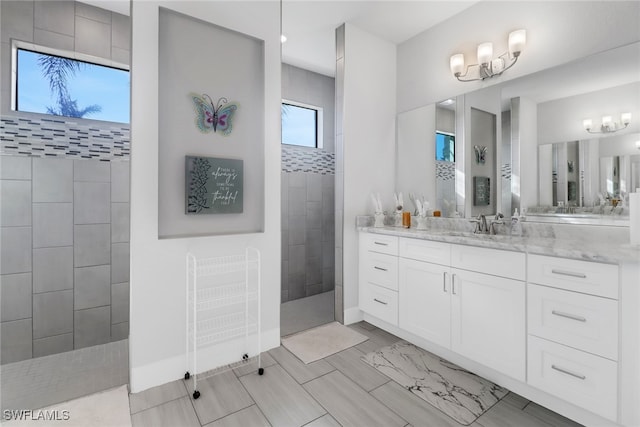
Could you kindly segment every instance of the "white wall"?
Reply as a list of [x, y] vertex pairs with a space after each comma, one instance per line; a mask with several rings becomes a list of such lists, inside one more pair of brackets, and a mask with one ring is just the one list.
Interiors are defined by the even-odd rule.
[[[539, 1], [481, 1], [463, 12], [399, 45], [398, 52], [397, 108], [399, 113], [480, 88], [493, 85], [614, 47], [640, 40], [640, 31], [637, 23], [640, 12], [640, 2], [594, 1], [567, 1], [563, 2]], [[458, 82], [450, 72], [449, 59], [452, 54], [463, 53], [468, 64], [476, 63], [476, 49], [478, 44], [485, 41], [493, 41], [495, 54], [506, 52], [508, 32], [521, 28], [527, 29], [527, 44], [516, 66], [501, 76], [485, 82], [467, 83]]]
[[[280, 255], [280, 144], [279, 136], [280, 114], [280, 44], [279, 3], [274, 1], [239, 2], [227, 1], [175, 1], [171, 2], [137, 1], [132, 3], [132, 107], [131, 135], [132, 139], [131, 172], [131, 302], [130, 347], [131, 391], [136, 392], [180, 378], [184, 373], [185, 329], [185, 253], [189, 251], [208, 256], [240, 253], [248, 244], [262, 250], [262, 316], [263, 350], [279, 345]], [[158, 164], [158, 7], [165, 7], [264, 40], [265, 46], [264, 154], [265, 160], [265, 233], [158, 240]], [[216, 54], [210, 44], [199, 47], [188, 47], [197, 55]]]
[[537, 104], [531, 100], [521, 96], [520, 101], [519, 134], [519, 157], [520, 165], [519, 169], [520, 207], [527, 208], [538, 204], [538, 190], [537, 186], [538, 178], [538, 152], [536, 142], [538, 138], [537, 131], [537, 125], [540, 121], [537, 114]]
[[344, 299], [345, 323], [350, 323], [358, 319], [349, 313], [358, 313], [358, 243], [355, 216], [373, 212], [370, 198], [370, 192], [380, 193], [386, 211], [391, 209], [392, 194], [394, 190], [395, 148], [395, 107], [396, 89], [392, 82], [396, 82], [396, 46], [347, 23], [345, 27], [343, 138], [344, 166], [344, 249], [343, 253], [344, 269]]

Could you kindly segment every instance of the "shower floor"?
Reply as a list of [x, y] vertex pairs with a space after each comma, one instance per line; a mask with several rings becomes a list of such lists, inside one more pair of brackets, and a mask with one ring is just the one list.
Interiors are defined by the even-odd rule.
[[285, 336], [334, 321], [334, 298], [335, 290], [308, 297], [286, 302], [281, 305], [281, 309], [280, 332], [281, 336]]
[[37, 409], [122, 385], [128, 384], [128, 339], [120, 341], [22, 361], [0, 366], [1, 398], [0, 405], [2, 410], [9, 409]]

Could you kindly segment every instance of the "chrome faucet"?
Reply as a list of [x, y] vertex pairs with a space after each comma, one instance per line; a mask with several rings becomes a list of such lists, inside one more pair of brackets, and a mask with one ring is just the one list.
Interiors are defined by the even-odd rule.
[[503, 214], [498, 212], [495, 216], [493, 221], [491, 221], [489, 229], [489, 233], [493, 235], [497, 234], [495, 229], [495, 225], [498, 224], [504, 224], [504, 219], [503, 221], [504, 216]]
[[479, 214], [477, 218], [471, 220], [471, 222], [475, 224], [474, 234], [479, 233], [488, 233], [489, 231], [489, 227], [488, 229], [486, 218], [484, 214]]

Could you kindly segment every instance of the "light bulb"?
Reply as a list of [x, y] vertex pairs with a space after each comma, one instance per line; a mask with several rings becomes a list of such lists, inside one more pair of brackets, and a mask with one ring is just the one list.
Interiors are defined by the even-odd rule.
[[635, 145], [637, 149], [640, 149], [640, 140], [639, 140], [635, 142]]
[[587, 119], [583, 120], [583, 125], [585, 130], [590, 130], [592, 127], [592, 120], [590, 119]]
[[603, 116], [602, 119], [602, 127], [605, 128], [610, 128], [612, 124], [612, 117], [610, 116]]
[[462, 54], [456, 54], [450, 57], [450, 68], [452, 73], [457, 76], [457, 75], [461, 75], [464, 69], [464, 55]]
[[478, 45], [477, 54], [478, 62], [482, 65], [488, 64], [492, 60], [493, 54], [493, 46], [491, 42], [486, 42]]
[[509, 45], [509, 51], [512, 56], [517, 57], [523, 49], [526, 43], [526, 30], [522, 29], [511, 32], [509, 35], [508, 41]]
[[281, 43], [285, 43], [287, 41], [287, 37], [283, 34], [281, 34]]
[[631, 117], [631, 113], [623, 113], [621, 116], [621, 123], [626, 126], [627, 125], [630, 123]]

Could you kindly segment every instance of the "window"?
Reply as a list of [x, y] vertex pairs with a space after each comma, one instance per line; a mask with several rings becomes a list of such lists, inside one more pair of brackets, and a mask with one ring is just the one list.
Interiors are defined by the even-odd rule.
[[436, 132], [436, 160], [443, 161], [451, 162], [455, 162], [455, 137], [454, 135], [438, 132]]
[[130, 105], [130, 83], [129, 72], [125, 70], [78, 60], [56, 55], [28, 50], [16, 46], [15, 63], [14, 110], [20, 111], [125, 123], [129, 123]]
[[294, 145], [315, 148], [322, 148], [322, 108], [289, 101], [283, 101], [282, 106], [282, 144]]

